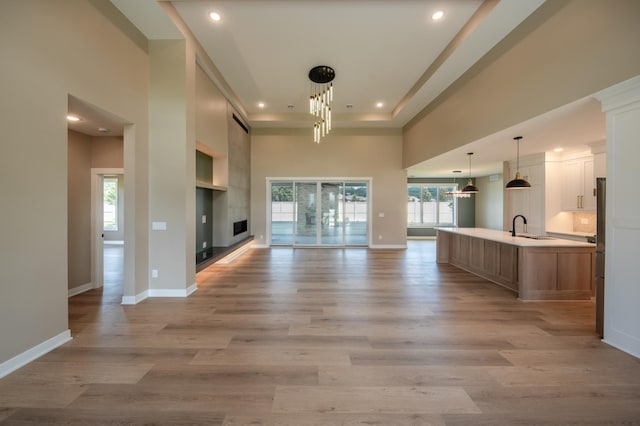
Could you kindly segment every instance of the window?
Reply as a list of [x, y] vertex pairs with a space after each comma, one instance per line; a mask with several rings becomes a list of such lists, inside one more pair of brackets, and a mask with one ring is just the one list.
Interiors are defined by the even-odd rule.
[[103, 231], [118, 231], [118, 177], [105, 177], [103, 180]]
[[426, 184], [408, 184], [408, 216], [407, 220], [408, 226], [453, 226], [456, 222], [456, 217], [457, 202], [456, 198], [451, 195], [451, 192], [457, 189], [457, 185], [453, 184], [441, 184], [430, 183]]

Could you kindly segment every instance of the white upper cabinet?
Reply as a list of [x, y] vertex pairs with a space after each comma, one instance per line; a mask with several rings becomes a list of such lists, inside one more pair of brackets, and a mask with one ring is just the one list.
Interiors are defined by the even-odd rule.
[[595, 197], [594, 164], [592, 156], [563, 161], [563, 168], [562, 197], [562, 208], [566, 211], [595, 211]]

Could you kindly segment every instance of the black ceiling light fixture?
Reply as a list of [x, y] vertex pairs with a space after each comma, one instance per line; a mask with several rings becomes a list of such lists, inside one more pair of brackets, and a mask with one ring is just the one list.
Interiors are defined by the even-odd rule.
[[517, 136], [512, 139], [516, 140], [517, 146], [516, 169], [516, 174], [514, 179], [507, 183], [506, 189], [526, 189], [531, 187], [530, 183], [526, 180], [521, 177], [519, 170], [519, 146], [520, 140], [524, 137], [520, 136]]
[[309, 72], [308, 76], [312, 83], [310, 98], [309, 113], [315, 116], [314, 129], [314, 142], [319, 143], [322, 137], [325, 137], [331, 129], [331, 104], [333, 100], [333, 87], [332, 82], [335, 77], [335, 72], [332, 67], [325, 65], [320, 65], [312, 68]]
[[473, 186], [473, 182], [471, 178], [471, 157], [474, 153], [472, 152], [466, 153], [469, 157], [469, 175], [467, 184], [462, 190], [463, 193], [469, 193], [467, 194], [477, 193], [479, 192], [478, 188], [474, 185]]

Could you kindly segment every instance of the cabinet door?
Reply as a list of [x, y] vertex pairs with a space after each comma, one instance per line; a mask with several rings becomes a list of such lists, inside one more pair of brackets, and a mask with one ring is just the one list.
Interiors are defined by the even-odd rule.
[[558, 253], [558, 290], [572, 290], [590, 292], [592, 286], [593, 276], [591, 273], [592, 267], [591, 266], [592, 257], [591, 253]]
[[562, 199], [562, 209], [568, 211], [575, 211], [580, 210], [580, 197], [582, 194], [583, 178], [582, 163], [580, 159], [565, 161], [563, 165]]
[[594, 164], [593, 159], [585, 159], [583, 163], [583, 188], [582, 209], [584, 210], [595, 211], [596, 205], [595, 187], [594, 168]]
[[502, 279], [503, 281], [513, 283], [513, 286], [517, 291], [518, 271], [517, 267], [518, 263], [518, 247], [507, 244], [500, 244], [499, 250], [499, 254], [498, 277]]
[[482, 271], [484, 264], [485, 240], [480, 238], [470, 238], [470, 251], [469, 266], [477, 270]]

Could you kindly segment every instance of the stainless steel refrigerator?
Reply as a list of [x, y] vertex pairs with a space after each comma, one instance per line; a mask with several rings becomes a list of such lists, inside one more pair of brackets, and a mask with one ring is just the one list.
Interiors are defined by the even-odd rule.
[[595, 293], [596, 303], [596, 330], [602, 339], [603, 338], [604, 320], [604, 298], [605, 276], [605, 241], [606, 219], [606, 178], [596, 178], [596, 207], [597, 211], [596, 232], [595, 274], [595, 281], [596, 289]]

